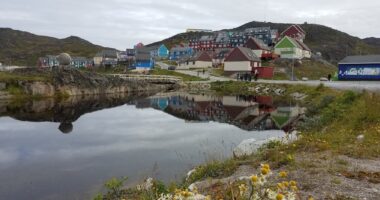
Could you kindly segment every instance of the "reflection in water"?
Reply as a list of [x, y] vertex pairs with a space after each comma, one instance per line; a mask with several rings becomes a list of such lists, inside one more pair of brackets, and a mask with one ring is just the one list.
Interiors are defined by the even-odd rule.
[[293, 123], [299, 119], [304, 112], [304, 109], [297, 106], [279, 106], [274, 104], [273, 96], [246, 96], [242, 95], [238, 96], [223, 96], [221, 97], [209, 95], [201, 95], [179, 94], [175, 95], [171, 94], [164, 94], [155, 96], [142, 100], [135, 101], [137, 108], [145, 108], [152, 107], [156, 109], [161, 110], [178, 118], [184, 119], [188, 122], [205, 122], [212, 121], [234, 125], [244, 130], [250, 131], [255, 130], [268, 130], [281, 129], [288, 132], [292, 127]]
[[[0, 199], [91, 199], [101, 188], [104, 182], [113, 177], [128, 176], [131, 184], [138, 182], [150, 175], [165, 181], [179, 180], [191, 168], [210, 159], [222, 159], [232, 155], [232, 149], [243, 140], [254, 138], [259, 141], [284, 135], [283, 131], [272, 129], [284, 129], [296, 119], [303, 110], [280, 98], [257, 96], [215, 96], [174, 93], [154, 95], [148, 98], [141, 96], [134, 97], [122, 95], [75, 97], [62, 101], [52, 99], [22, 103], [0, 102], [0, 180], [7, 180], [0, 183]], [[64, 133], [69, 135], [57, 134]]]
[[70, 122], [62, 122], [59, 126], [58, 128], [62, 133], [67, 134], [71, 133], [73, 130], [73, 124]]

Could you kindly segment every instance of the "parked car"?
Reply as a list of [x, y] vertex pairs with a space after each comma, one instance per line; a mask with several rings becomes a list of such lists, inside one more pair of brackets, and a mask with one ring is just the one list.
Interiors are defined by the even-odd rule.
[[168, 70], [176, 70], [176, 66], [170, 66], [169, 65]]

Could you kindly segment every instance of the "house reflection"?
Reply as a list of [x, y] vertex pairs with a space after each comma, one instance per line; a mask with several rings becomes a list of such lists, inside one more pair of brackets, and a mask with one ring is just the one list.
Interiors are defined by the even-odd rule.
[[[282, 129], [294, 119], [291, 117], [299, 117], [303, 110], [298, 107], [275, 107], [272, 96], [226, 96], [220, 97], [209, 95], [178, 94], [173, 96], [165, 97], [167, 96], [160, 97], [158, 96], [149, 98], [150, 106], [156, 109], [161, 110], [178, 118], [184, 119], [186, 122], [199, 123], [212, 121], [231, 124], [248, 131], [255, 130], [265, 130]], [[147, 107], [148, 99], [146, 99], [141, 102], [137, 102], [138, 107]]]

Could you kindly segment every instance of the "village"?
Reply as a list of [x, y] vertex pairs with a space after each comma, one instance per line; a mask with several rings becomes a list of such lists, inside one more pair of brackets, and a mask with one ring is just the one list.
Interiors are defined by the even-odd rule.
[[[313, 52], [304, 41], [308, 34], [300, 26], [295, 24], [290, 26], [281, 33], [277, 30], [269, 27], [258, 27], [248, 28], [240, 32], [232, 32], [224, 31], [214, 32], [204, 29], [187, 29], [186, 33], [201, 33], [200, 37], [191, 38], [186, 42], [175, 44], [170, 48], [164, 44], [146, 46], [141, 42], [137, 44], [132, 48], [128, 48], [124, 51], [105, 49], [97, 53], [93, 58], [77, 57], [72, 57], [71, 66], [78, 68], [96, 69], [100, 67], [111, 68], [118, 66], [124, 68], [124, 72], [134, 72], [147, 74], [151, 70], [157, 67], [172, 70], [184, 71], [189, 70], [199, 70], [216, 69], [223, 72], [221, 75], [227, 77], [235, 79], [250, 80], [254, 78], [273, 79], [277, 69], [273, 66], [267, 64], [276, 60], [288, 60], [292, 62], [293, 66], [297, 63], [301, 63], [305, 60], [316, 59], [322, 60], [330, 65], [333, 65], [323, 60], [321, 52]], [[322, 81], [339, 80], [376, 80], [380, 78], [380, 69], [367, 64], [380, 63], [380, 56], [374, 55], [365, 56], [357, 55], [355, 56], [348, 56], [338, 63], [338, 67], [335, 72], [326, 74], [317, 78]], [[40, 57], [37, 62], [37, 66], [42, 68], [58, 66], [57, 56], [51, 55], [47, 55], [44, 57]], [[297, 79], [292, 73], [288, 79], [293, 80]], [[309, 80], [308, 76], [298, 78], [304, 81]], [[164, 67], [160, 65], [164, 62]]]
[[[175, 66], [172, 68], [178, 70], [201, 69], [216, 68], [224, 70], [224, 75], [234, 77], [238, 74], [250, 73], [254, 73], [255, 69], [259, 71], [260, 77], [265, 77], [270, 78], [273, 74], [273, 67], [265, 66], [261, 63], [279, 58], [296, 60], [309, 59], [313, 56], [309, 47], [303, 42], [306, 36], [306, 32], [298, 25], [292, 25], [280, 34], [277, 30], [267, 27], [263, 27], [249, 28], [242, 32], [230, 32], [222, 31], [213, 33], [209, 30], [197, 29], [188, 29], [187, 32], [197, 32], [206, 34], [198, 38], [191, 39], [185, 43], [176, 44], [169, 49], [165, 44], [154, 46], [146, 46], [142, 43], [138, 43], [132, 48], [128, 48], [124, 51], [110, 50], [103, 50], [96, 54], [93, 58], [73, 57], [70, 65], [77, 68], [108, 67], [112, 68], [120, 65], [127, 66], [128, 69], [143, 72], [151, 70], [156, 66], [157, 62], [165, 62]], [[38, 59], [38, 67], [52, 67], [60, 64], [54, 55], [48, 55]], [[316, 56], [321, 55], [317, 53]]]

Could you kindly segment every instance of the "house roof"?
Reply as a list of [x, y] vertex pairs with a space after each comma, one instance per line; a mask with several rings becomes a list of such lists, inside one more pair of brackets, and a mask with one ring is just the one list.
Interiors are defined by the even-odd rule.
[[151, 60], [151, 55], [149, 54], [137, 54], [136, 56], [136, 60]]
[[196, 55], [196, 59], [197, 61], [201, 61], [212, 62], [212, 58], [208, 52], [202, 51], [204, 52], [200, 52], [198, 53], [200, 54]]
[[348, 56], [339, 62], [339, 64], [379, 64], [380, 62], [380, 55], [363, 55], [361, 56]]
[[283, 37], [276, 45], [275, 48], [278, 48], [278, 44], [279, 46], [283, 41], [287, 39], [288, 40], [295, 46], [300, 49], [308, 51], [312, 51], [311, 50], [306, 44], [301, 41], [288, 36]]
[[237, 54], [238, 56], [237, 52], [239, 52], [244, 56], [244, 60], [249, 61], [261, 61], [260, 58], [257, 57], [251, 49], [244, 47], [236, 47], [227, 57], [225, 60], [226, 61], [236, 61], [236, 59], [234, 58], [238, 57]]
[[292, 25], [290, 26], [281, 33], [281, 35], [285, 35], [285, 34], [288, 30], [292, 28], [296, 29], [296, 30], [304, 35], [306, 35], [306, 32], [298, 25]]
[[[269, 50], [267, 51], [271, 50], [263, 41], [259, 39], [254, 37], [250, 37], [249, 39], [244, 46], [248, 48], [251, 48], [252, 49], [254, 45], [255, 43], [256, 45], [257, 47], [262, 50]], [[254, 43], [253, 45], [250, 44]]]

